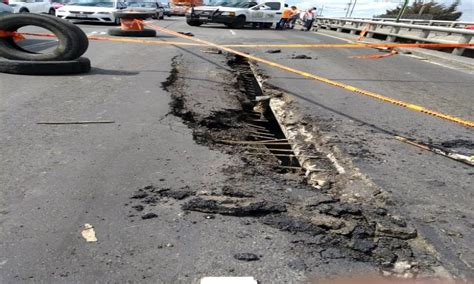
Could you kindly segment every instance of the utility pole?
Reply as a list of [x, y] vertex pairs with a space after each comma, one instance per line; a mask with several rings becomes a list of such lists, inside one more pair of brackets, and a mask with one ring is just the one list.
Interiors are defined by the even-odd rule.
[[352, 9], [349, 15], [349, 17], [352, 17], [353, 12], [355, 7], [357, 3], [357, 0], [354, 0], [354, 5], [353, 3]]
[[349, 14], [352, 4], [352, 0], [350, 0], [350, 3], [349, 1], [348, 5], [345, 17], [347, 18]]
[[404, 14], [409, 3], [409, 0], [405, 0], [404, 4], [397, 17], [396, 22], [399, 22], [400, 19], [403, 15]]

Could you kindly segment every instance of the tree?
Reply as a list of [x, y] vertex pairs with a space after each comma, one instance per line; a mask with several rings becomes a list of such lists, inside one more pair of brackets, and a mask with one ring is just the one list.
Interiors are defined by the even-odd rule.
[[[437, 3], [437, 1], [433, 1], [426, 3], [422, 0], [415, 0], [411, 6], [406, 7], [405, 15], [410, 15], [412, 19], [414, 15], [419, 15], [420, 19], [422, 15], [430, 15], [432, 20], [442, 20], [453, 21], [457, 20], [462, 16], [462, 12], [456, 10], [460, 4], [460, 0], [455, 0], [451, 5], [447, 6], [441, 3]], [[394, 9], [387, 10], [385, 14], [376, 17], [383, 17], [396, 18], [403, 7], [400, 6]]]

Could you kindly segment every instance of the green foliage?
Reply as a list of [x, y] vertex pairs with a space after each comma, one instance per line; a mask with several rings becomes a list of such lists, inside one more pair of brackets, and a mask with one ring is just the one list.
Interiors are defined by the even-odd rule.
[[[447, 5], [434, 1], [428, 2], [424, 4], [422, 0], [415, 0], [414, 3], [406, 8], [405, 15], [417, 15], [421, 14], [426, 15], [431, 15], [433, 20], [442, 20], [453, 21], [457, 20], [462, 16], [462, 12], [456, 11], [460, 3], [460, 0], [454, 1], [451, 5]], [[396, 18], [402, 8], [402, 5], [394, 9], [388, 10], [384, 14], [377, 17], [387, 17]]]

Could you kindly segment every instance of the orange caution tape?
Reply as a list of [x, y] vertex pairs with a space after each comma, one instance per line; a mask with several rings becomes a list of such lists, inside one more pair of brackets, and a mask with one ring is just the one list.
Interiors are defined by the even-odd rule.
[[144, 25], [143, 20], [137, 19], [121, 19], [121, 29], [124, 30], [130, 30], [141, 31], [144, 29]]
[[361, 32], [358, 38], [358, 40], [360, 40], [365, 37], [366, 33], [367, 33], [371, 26], [371, 24], [367, 24]]
[[328, 79], [289, 67], [264, 59], [251, 55], [226, 47], [209, 42], [201, 39], [180, 34], [176, 32], [157, 26], [150, 24], [146, 24], [150, 27], [158, 31], [200, 43], [241, 56], [248, 59], [275, 67], [286, 71], [292, 73], [340, 88], [385, 102], [393, 104], [412, 110], [439, 118], [465, 126], [470, 127], [474, 127], [474, 122], [439, 112], [420, 106], [402, 101], [383, 96], [373, 92], [365, 90], [349, 85]]
[[349, 58], [362, 59], [379, 59], [389, 57], [398, 54], [398, 52], [394, 50], [392, 50], [388, 53], [384, 54], [374, 54], [358, 56], [352, 56]]
[[13, 38], [14, 42], [18, 42], [25, 39], [25, 37], [21, 34], [17, 32], [4, 31], [0, 30], [0, 38], [5, 37], [11, 37]]
[[[349, 43], [347, 44], [232, 44], [222, 45], [220, 46], [235, 48], [235, 47], [246, 48], [353, 48], [357, 49], [366, 48], [453, 48], [474, 47], [474, 43]], [[132, 39], [113, 37], [115, 38], [89, 36], [89, 40], [98, 40], [122, 42], [141, 43], [148, 44], [175, 45], [198, 46], [207, 46], [206, 44], [202, 44], [179, 42], [160, 41], [156, 40]], [[29, 33], [21, 33], [22, 35], [26, 35], [42, 37], [57, 37], [53, 34]]]

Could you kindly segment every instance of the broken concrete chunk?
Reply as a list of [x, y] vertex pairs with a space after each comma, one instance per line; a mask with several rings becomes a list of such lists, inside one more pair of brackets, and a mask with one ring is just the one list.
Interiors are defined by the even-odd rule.
[[260, 257], [258, 255], [251, 253], [238, 253], [234, 255], [234, 258], [238, 260], [245, 261], [255, 261], [260, 260]]
[[196, 197], [188, 201], [182, 206], [183, 210], [187, 210], [208, 213], [214, 213], [226, 215], [241, 216], [260, 216], [275, 213], [285, 212], [287, 207], [283, 204], [279, 204], [263, 200], [245, 199], [228, 199], [207, 197], [201, 196], [203, 197]]
[[365, 239], [366, 238], [355, 238], [357, 239], [353, 239], [350, 243], [350, 247], [355, 250], [358, 251], [368, 254], [369, 253], [376, 247], [375, 243], [369, 238]]
[[316, 214], [311, 217], [311, 223], [323, 228], [328, 229], [336, 230], [340, 229], [345, 226], [345, 224], [342, 220], [332, 216], [321, 214]]
[[385, 236], [394, 238], [405, 239], [405, 240], [414, 238], [417, 236], [417, 232], [415, 228], [409, 226], [405, 227], [398, 226], [398, 225], [385, 220], [378, 220], [376, 226], [376, 236]]

